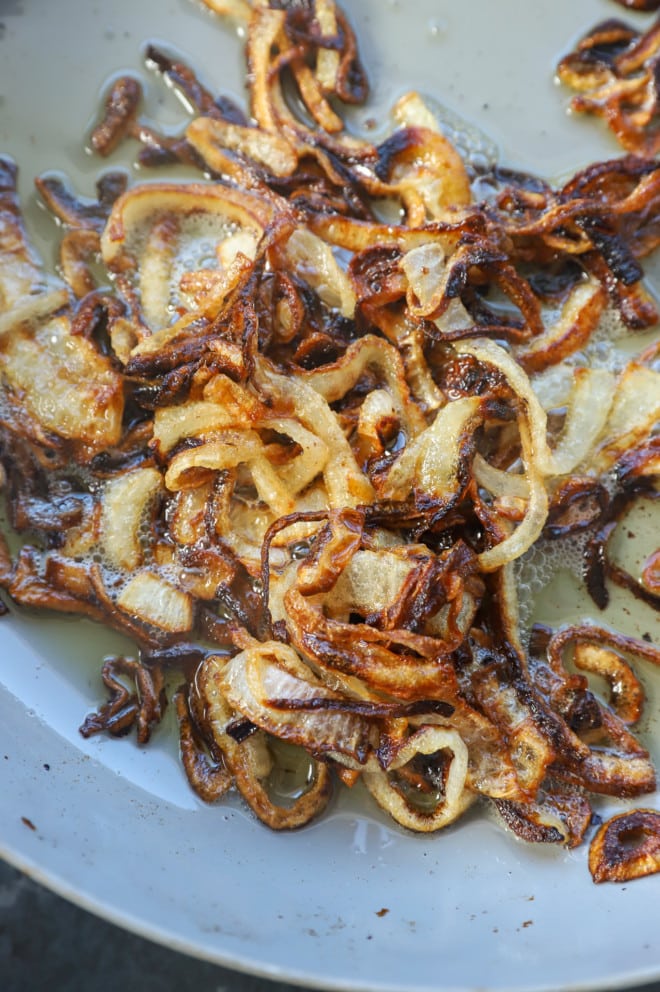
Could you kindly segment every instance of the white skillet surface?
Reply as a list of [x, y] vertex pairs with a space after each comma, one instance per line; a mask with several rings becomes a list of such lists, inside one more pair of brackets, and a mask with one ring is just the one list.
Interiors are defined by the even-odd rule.
[[[272, 834], [234, 802], [206, 808], [192, 795], [180, 767], [171, 715], [144, 750], [127, 740], [81, 739], [76, 728], [102, 697], [99, 672], [102, 656], [125, 647], [119, 638], [77, 620], [46, 620], [23, 614], [0, 622], [0, 854], [67, 898], [127, 928], [195, 956], [254, 973], [323, 988], [385, 992], [606, 989], [660, 978], [658, 923], [660, 875], [621, 886], [592, 884], [584, 848], [573, 852], [523, 845], [479, 810], [438, 836], [416, 837], [392, 827], [361, 792], [341, 795], [321, 821], [293, 835]], [[567, 117], [568, 94], [552, 82], [555, 61], [584, 30], [609, 15], [633, 19], [608, 0], [556, 0], [544, 4], [511, 0], [352, 0], [349, 11], [374, 88], [371, 105], [354, 116], [358, 127], [371, 117], [382, 123], [386, 109], [405, 89], [418, 88], [481, 129], [506, 163], [559, 179], [594, 160], [619, 153], [597, 123]], [[83, 194], [91, 194], [99, 165], [83, 152], [83, 138], [104, 84], [118, 71], [139, 70], [145, 41], [155, 40], [183, 54], [210, 87], [243, 100], [242, 42], [233, 30], [187, 0], [24, 0], [0, 0], [0, 151], [13, 155], [21, 166], [21, 187], [35, 240], [50, 259], [49, 223], [40, 217], [31, 185], [36, 174], [53, 169], [68, 173]], [[543, 598], [542, 618], [554, 622], [575, 620], [595, 611], [578, 603], [569, 579], [559, 578]], [[158, 79], [144, 71], [148, 113], [173, 127], [185, 120], [185, 111]], [[658, 633], [658, 621], [638, 605], [617, 596], [607, 620], [635, 634]], [[657, 674], [643, 670], [650, 698], [643, 736], [660, 765], [660, 691]], [[638, 531], [643, 545], [654, 536], [652, 523], [642, 520]], [[129, 162], [126, 148], [101, 168]], [[660, 805], [653, 795], [643, 805]]]

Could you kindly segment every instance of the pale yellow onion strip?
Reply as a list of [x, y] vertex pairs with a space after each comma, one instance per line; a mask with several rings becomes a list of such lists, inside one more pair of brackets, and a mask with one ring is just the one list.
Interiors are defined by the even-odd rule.
[[332, 619], [339, 619], [348, 623], [350, 614], [356, 612], [365, 615], [371, 613], [384, 612], [397, 598], [406, 579], [415, 565], [414, 561], [388, 550], [357, 550], [341, 572], [335, 584], [326, 596], [324, 607], [326, 614]]
[[405, 126], [420, 127], [439, 132], [438, 120], [417, 91], [410, 91], [398, 99], [392, 109], [392, 116], [398, 125]]
[[327, 132], [336, 134], [342, 132], [344, 127], [343, 121], [333, 110], [330, 104], [324, 96], [322, 86], [311, 68], [301, 60], [297, 59], [291, 64], [291, 69], [299, 89], [301, 98], [307, 110], [318, 126]]
[[[278, 516], [282, 515], [266, 509], [262, 506], [244, 502], [239, 499], [226, 500], [219, 505], [214, 493], [214, 508], [218, 506], [215, 520], [215, 532], [244, 562], [251, 574], [259, 575], [261, 550], [266, 531]], [[319, 524], [302, 521], [281, 532], [271, 545], [272, 561], [277, 568], [284, 566], [290, 557], [287, 546], [298, 541], [307, 541], [318, 530]], [[295, 499], [295, 512], [305, 513], [325, 510], [328, 504], [325, 488], [322, 482], [315, 482]], [[231, 498], [231, 486], [227, 485], [227, 496]]]
[[385, 424], [391, 425], [399, 420], [394, 404], [390, 395], [385, 389], [373, 389], [365, 397], [360, 407], [357, 428], [357, 434], [362, 440], [370, 445], [372, 451], [380, 452], [383, 448], [381, 426]]
[[12, 333], [20, 325], [38, 323], [69, 304], [70, 298], [68, 289], [63, 287], [58, 289], [32, 296], [27, 296], [11, 309], [0, 316], [0, 340], [4, 335]]
[[538, 466], [529, 420], [522, 414], [518, 419], [518, 425], [525, 473], [529, 486], [529, 492], [525, 516], [512, 534], [493, 547], [479, 554], [478, 559], [482, 571], [493, 571], [521, 556], [533, 545], [540, 535], [546, 522], [548, 511], [548, 498], [543, 475]]
[[198, 481], [197, 477], [202, 474], [199, 470], [208, 469], [212, 471], [219, 471], [237, 466], [262, 456], [263, 444], [257, 433], [249, 430], [227, 429], [217, 434], [200, 445], [180, 451], [170, 460], [165, 477], [165, 485], [172, 493], [196, 485]]
[[383, 497], [395, 499], [405, 499], [415, 486], [438, 499], [449, 499], [458, 493], [460, 485], [459, 472], [462, 454], [462, 443], [473, 434], [482, 419], [482, 400], [477, 397], [461, 397], [439, 410], [433, 424], [406, 446], [388, 474], [383, 487]]
[[205, 512], [207, 508], [207, 504], [213, 497], [213, 480], [211, 479], [205, 483], [194, 488], [179, 491], [172, 505], [168, 507], [167, 514], [169, 535], [173, 538], [178, 550], [181, 546], [192, 545], [205, 538], [206, 534]]
[[328, 446], [316, 434], [302, 426], [298, 421], [290, 418], [275, 418], [262, 421], [258, 426], [271, 429], [287, 436], [300, 446], [303, 451], [289, 462], [276, 467], [276, 471], [286, 490], [294, 497], [304, 489], [325, 469], [329, 454]]
[[238, 152], [253, 161], [264, 166], [274, 175], [283, 177], [291, 175], [295, 171], [298, 161], [298, 156], [289, 141], [280, 134], [265, 131], [259, 128], [241, 126], [230, 122], [208, 117], [199, 117], [192, 121], [186, 130], [186, 138], [213, 171], [221, 173], [225, 172], [226, 160], [226, 152]]
[[258, 241], [254, 232], [244, 228], [216, 245], [216, 255], [222, 268], [229, 269], [239, 254], [249, 261], [254, 261], [257, 255]]
[[391, 180], [393, 191], [398, 192], [407, 212], [407, 223], [423, 227], [428, 219], [442, 219], [451, 210], [468, 206], [472, 199], [471, 184], [461, 157], [451, 143], [437, 131], [417, 128], [412, 136], [416, 145], [396, 163], [392, 171]]
[[171, 326], [162, 327], [140, 341], [130, 352], [130, 357], [135, 358], [151, 355], [156, 355], [179, 336], [194, 333], [195, 328], [207, 328], [209, 321], [216, 318], [230, 294], [250, 272], [254, 264], [239, 252], [226, 272], [220, 273], [216, 287], [202, 300], [196, 308], [186, 313]]
[[448, 214], [443, 220], [448, 226], [440, 225], [434, 229], [432, 224], [423, 229], [414, 229], [400, 225], [389, 225], [376, 222], [359, 220], [335, 214], [326, 214], [316, 213], [307, 218], [308, 227], [321, 237], [326, 242], [351, 251], [359, 251], [371, 248], [374, 244], [400, 247], [403, 252], [437, 241], [447, 256], [453, 251], [461, 235], [461, 221], [462, 213]]
[[102, 490], [101, 536], [104, 558], [110, 566], [124, 572], [134, 570], [142, 564], [144, 554], [139, 532], [147, 508], [164, 486], [160, 472], [156, 468], [145, 467], [129, 471], [107, 481]]
[[149, 328], [153, 331], [172, 324], [171, 295], [171, 274], [177, 251], [179, 232], [178, 215], [170, 213], [156, 218], [147, 235], [145, 247], [140, 262], [139, 277], [140, 302], [142, 314]]
[[[84, 456], [79, 447], [80, 458], [88, 459], [94, 453], [119, 443], [122, 433], [122, 418], [124, 407], [124, 386], [121, 378], [109, 359], [85, 336], [71, 334], [71, 323], [68, 314], [37, 320], [33, 314], [40, 312], [38, 306], [23, 323], [14, 323], [14, 313], [8, 315], [13, 332], [5, 335], [0, 350], [0, 377], [4, 380], [5, 390], [16, 412], [5, 411], [15, 418], [19, 409], [23, 412], [24, 422], [22, 427], [42, 441], [45, 432], [52, 432], [85, 448]], [[53, 299], [49, 293], [45, 313], [49, 312]]]
[[303, 826], [322, 811], [331, 794], [330, 771], [323, 763], [314, 761], [314, 779], [304, 794], [295, 800], [290, 807], [279, 806], [272, 801], [264, 785], [265, 780], [272, 768], [273, 762], [268, 749], [266, 734], [257, 731], [239, 745], [228, 732], [229, 725], [236, 719], [236, 715], [226, 700], [220, 686], [226, 659], [216, 656], [208, 657], [196, 676], [196, 688], [205, 705], [205, 716], [216, 744], [219, 748], [241, 794], [259, 819], [273, 829], [293, 829]]
[[599, 470], [605, 470], [618, 460], [625, 451], [646, 440], [651, 436], [660, 417], [660, 372], [632, 360], [617, 378], [613, 400], [602, 436], [599, 440], [599, 449], [591, 464]]
[[220, 16], [227, 16], [240, 21], [248, 22], [252, 14], [252, 6], [250, 0], [201, 0], [205, 5]]
[[[319, 83], [324, 93], [333, 93], [336, 87], [337, 75], [340, 63], [340, 54], [338, 50], [323, 48], [318, 48], [315, 71]], [[334, 0], [315, 0], [315, 17], [322, 35], [326, 37], [331, 37], [337, 34], [336, 6]]]
[[192, 597], [164, 579], [157, 573], [147, 569], [143, 569], [134, 573], [117, 597], [116, 604], [118, 608], [132, 617], [169, 633], [183, 633], [192, 630], [194, 614]]
[[481, 339], [455, 343], [456, 352], [471, 354], [478, 359], [498, 369], [505, 377], [523, 407], [523, 412], [529, 426], [530, 445], [529, 458], [535, 474], [551, 476], [568, 474], [588, 457], [597, 438], [602, 432], [613, 398], [613, 384], [611, 375], [605, 371], [579, 370], [575, 372], [573, 389], [570, 395], [566, 421], [560, 441], [553, 452], [548, 445], [546, 437], [547, 416], [526, 373], [503, 348], [489, 340]]
[[330, 751], [346, 754], [362, 765], [367, 760], [369, 728], [363, 718], [349, 712], [319, 708], [300, 708], [288, 709], [282, 705], [274, 706], [272, 701], [294, 700], [300, 702], [316, 700], [341, 701], [341, 695], [323, 685], [312, 673], [291, 648], [279, 642], [256, 643], [230, 660], [224, 668], [219, 685], [228, 703], [262, 729], [279, 738], [306, 748], [317, 754]]
[[524, 411], [530, 423], [531, 441], [534, 447], [535, 460], [539, 470], [545, 474], [555, 474], [552, 465], [552, 455], [545, 438], [547, 422], [546, 414], [533, 390], [528, 376], [509, 353], [499, 345], [487, 339], [481, 338], [471, 340], [454, 342], [454, 349], [460, 354], [472, 354], [477, 360], [492, 366], [501, 372], [518, 398], [522, 402]]
[[[367, 788], [379, 805], [391, 815], [396, 822], [409, 829], [421, 832], [431, 832], [442, 828], [456, 820], [465, 810], [472, 800], [470, 793], [466, 793], [465, 787], [468, 764], [468, 749], [457, 731], [434, 726], [424, 726], [413, 734], [397, 754], [394, 761], [387, 771], [365, 771], [362, 777]], [[425, 813], [413, 807], [391, 783], [388, 773], [404, 765], [418, 754], [432, 754], [442, 750], [452, 751], [452, 758], [445, 784], [445, 793], [443, 799], [431, 813]]]
[[329, 453], [323, 472], [330, 507], [353, 507], [374, 501], [374, 492], [370, 482], [360, 469], [351, 448], [338, 423], [335, 415], [325, 400], [308, 384], [297, 377], [286, 377], [276, 373], [265, 361], [257, 359], [255, 371], [255, 383], [267, 393], [275, 393], [292, 405], [294, 414], [304, 427], [316, 434], [324, 443]]
[[200, 317], [197, 312], [192, 311], [185, 314], [171, 326], [160, 328], [151, 335], [145, 337], [129, 350], [127, 359], [148, 355], [156, 355], [180, 335], [192, 334], [197, 329], [208, 326], [207, 321]]
[[[383, 495], [393, 498], [404, 499], [414, 484], [441, 499], [450, 499], [458, 493], [460, 485], [459, 471], [461, 454], [461, 440], [473, 433], [482, 418], [480, 400], [476, 397], [465, 397], [448, 404], [440, 410], [433, 425], [406, 448], [388, 475]], [[539, 537], [547, 518], [548, 499], [543, 477], [537, 463], [527, 417], [522, 413], [518, 418], [523, 461], [528, 488], [526, 515], [513, 533], [498, 544], [479, 555], [480, 567], [485, 571], [493, 571], [524, 553]], [[518, 476], [512, 476], [511, 487], [521, 484]], [[446, 442], [451, 438], [452, 444]]]
[[[479, 360], [497, 368], [504, 376], [517, 397], [522, 403], [524, 414], [529, 424], [530, 456], [535, 472], [545, 476], [564, 474], [571, 471], [585, 454], [572, 447], [574, 435], [579, 435], [579, 419], [575, 428], [571, 427], [568, 441], [565, 449], [560, 451], [561, 460], [555, 457], [546, 440], [547, 416], [534, 391], [528, 376], [515, 360], [501, 347], [490, 340], [478, 339], [471, 341], [458, 341], [454, 346], [457, 352], [472, 355]], [[602, 387], [607, 384], [604, 379], [595, 379], [593, 385]], [[599, 416], [599, 412], [591, 410], [588, 414], [589, 419], [594, 419]], [[581, 402], [577, 409], [581, 415], [586, 412]]]
[[520, 640], [520, 633], [521, 629], [519, 604], [518, 583], [514, 563], [508, 561], [500, 570], [497, 577], [498, 593], [501, 606], [500, 610], [505, 636], [508, 641], [516, 650], [525, 670], [527, 666], [527, 653]]
[[417, 405], [411, 400], [405, 376], [405, 368], [399, 352], [394, 346], [373, 335], [366, 335], [349, 346], [344, 355], [336, 362], [320, 369], [302, 373], [307, 382], [330, 403], [335, 402], [341, 398], [355, 386], [359, 379], [370, 366], [378, 369], [385, 381], [387, 391], [392, 401], [398, 418], [409, 437], [415, 437], [425, 428], [426, 423]]
[[387, 322], [382, 328], [383, 332], [395, 345], [403, 360], [408, 388], [415, 399], [415, 406], [429, 414], [433, 413], [446, 402], [443, 394], [433, 379], [424, 353], [425, 335], [421, 328], [407, 319], [405, 314], [387, 313]]
[[559, 475], [567, 474], [583, 462], [587, 460], [606, 423], [615, 395], [615, 376], [607, 370], [577, 368], [574, 374], [574, 385], [570, 396], [564, 429], [553, 451], [554, 471]]
[[546, 412], [559, 409], [563, 407], [568, 407], [570, 396], [574, 383], [575, 366], [571, 366], [565, 363], [561, 363], [530, 375], [530, 381], [533, 389], [541, 405]]
[[416, 317], [428, 317], [438, 309], [445, 293], [446, 257], [442, 245], [436, 242], [431, 242], [411, 249], [401, 259], [400, 266], [408, 280], [407, 301], [409, 311]]
[[285, 515], [295, 510], [295, 503], [265, 455], [263, 443], [256, 432], [250, 431], [227, 430], [216, 440], [210, 440], [200, 446], [179, 452], [171, 461], [165, 476], [166, 487], [172, 492], [195, 485], [210, 471], [217, 472], [244, 464], [249, 468], [260, 499], [269, 505], [276, 515]]
[[12, 308], [21, 306], [23, 301], [48, 296], [54, 282], [50, 276], [46, 277], [40, 261], [28, 243], [27, 236], [19, 209], [16, 191], [5, 187], [0, 208], [0, 311], [4, 312]]
[[392, 109], [393, 118], [400, 128], [413, 128], [419, 132], [418, 152], [409, 163], [405, 161], [392, 177], [392, 186], [398, 191], [407, 207], [410, 218], [412, 204], [416, 200], [422, 204], [424, 215], [416, 219], [423, 222], [426, 215], [434, 219], [442, 219], [449, 210], [468, 205], [472, 200], [471, 185], [463, 160], [451, 141], [445, 137], [436, 117], [417, 92], [413, 91], [405, 94], [397, 101]]
[[477, 453], [474, 458], [473, 465], [474, 476], [479, 485], [496, 497], [511, 496], [524, 499], [529, 498], [529, 485], [524, 475], [502, 470], [490, 464], [481, 454]]
[[273, 209], [270, 203], [250, 193], [216, 184], [163, 182], [146, 184], [129, 189], [115, 201], [101, 238], [101, 249], [104, 262], [112, 272], [134, 267], [137, 261], [134, 253], [152, 225], [166, 214], [171, 214], [181, 220], [190, 216], [203, 216], [218, 226], [221, 235], [226, 227], [226, 236], [237, 227], [250, 229], [259, 239], [273, 216]]
[[355, 313], [356, 299], [354, 290], [348, 277], [339, 265], [329, 245], [307, 228], [300, 227], [295, 229], [281, 250], [288, 269], [292, 270], [314, 289], [324, 303], [338, 310], [345, 318], [352, 318]]
[[423, 352], [423, 334], [413, 332], [401, 344], [406, 356], [407, 379], [413, 395], [422, 408], [430, 413], [435, 411], [444, 404], [444, 396], [434, 381]]
[[[240, 427], [241, 413], [247, 417], [252, 397], [248, 397], [244, 410], [238, 411], [221, 402], [212, 402], [208, 400], [192, 401], [177, 406], [160, 408], [156, 412], [154, 419], [153, 441], [161, 455], [165, 454], [184, 438], [199, 437], [227, 429]], [[253, 421], [255, 428], [267, 428], [288, 436], [302, 448], [301, 453], [275, 470], [288, 492], [293, 496], [307, 486], [323, 469], [328, 457], [328, 450], [323, 441], [292, 418], [268, 418], [263, 416]]]
[[184, 438], [202, 436], [210, 432], [217, 432], [237, 425], [235, 411], [229, 410], [221, 404], [204, 400], [197, 400], [174, 406], [157, 408], [154, 416], [153, 443], [160, 454], [164, 455]]
[[249, 25], [246, 52], [251, 85], [250, 89], [251, 113], [261, 129], [275, 133], [278, 129], [278, 121], [273, 112], [272, 86], [280, 87], [277, 79], [271, 83], [271, 52], [280, 37], [284, 37], [284, 27], [287, 13], [283, 10], [274, 10], [260, 5], [253, 9]]

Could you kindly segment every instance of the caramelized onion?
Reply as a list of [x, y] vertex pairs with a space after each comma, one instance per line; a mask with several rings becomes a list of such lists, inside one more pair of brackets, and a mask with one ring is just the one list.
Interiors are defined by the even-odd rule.
[[[17, 543], [0, 537], [0, 585], [16, 604], [86, 616], [132, 637], [140, 657], [106, 659], [101, 673], [110, 697], [83, 723], [82, 734], [135, 732], [144, 744], [162, 718], [173, 669], [182, 763], [192, 787], [208, 803], [235, 789], [262, 822], [275, 829], [297, 829], [323, 813], [336, 780], [350, 787], [361, 779], [375, 802], [403, 827], [428, 833], [454, 823], [479, 796], [494, 804], [506, 826], [529, 843], [581, 844], [592, 820], [591, 795], [634, 798], [655, 790], [655, 771], [638, 725], [645, 705], [643, 665], [659, 663], [657, 647], [594, 624], [526, 631], [515, 576], [550, 542], [558, 560], [584, 544], [586, 588], [604, 608], [611, 579], [657, 609], [657, 551], [651, 547], [639, 583], [607, 557], [607, 544], [624, 510], [637, 498], [656, 500], [660, 403], [656, 344], [634, 353], [634, 333], [657, 320], [657, 308], [644, 285], [642, 260], [660, 243], [656, 24], [644, 35], [615, 21], [596, 27], [560, 65], [562, 79], [580, 90], [573, 106], [605, 116], [632, 155], [590, 165], [560, 186], [499, 168], [477, 178], [418, 93], [403, 94], [394, 107], [388, 131], [376, 145], [344, 125], [345, 105], [364, 102], [369, 89], [350, 24], [333, 0], [205, 0], [211, 11], [239, 20], [246, 37], [249, 110], [209, 91], [190, 66], [149, 45], [146, 62], [183, 95], [191, 117], [180, 133], [163, 135], [142, 117], [137, 79], [116, 78], [91, 144], [106, 156], [126, 137], [140, 142], [139, 164], [184, 163], [198, 178], [130, 185], [124, 173], [105, 173], [90, 200], [52, 174], [37, 180], [42, 198], [64, 227], [60, 255], [63, 283], [46, 274], [29, 245], [19, 211], [14, 164], [0, 159], [0, 482]], [[597, 833], [588, 858], [596, 882], [658, 871], [658, 815], [642, 809], [610, 822]], [[608, 325], [628, 337], [600, 368]], [[295, 787], [281, 790], [284, 760], [298, 771]]]

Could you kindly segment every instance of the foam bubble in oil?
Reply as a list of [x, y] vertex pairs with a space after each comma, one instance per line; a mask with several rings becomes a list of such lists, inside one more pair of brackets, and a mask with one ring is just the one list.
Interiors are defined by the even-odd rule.
[[528, 633], [534, 620], [539, 599], [560, 573], [566, 573], [579, 583], [583, 584], [584, 554], [592, 531], [589, 529], [565, 538], [554, 540], [541, 539], [524, 555], [514, 563], [514, 573], [519, 599], [519, 611], [521, 631], [524, 637]]

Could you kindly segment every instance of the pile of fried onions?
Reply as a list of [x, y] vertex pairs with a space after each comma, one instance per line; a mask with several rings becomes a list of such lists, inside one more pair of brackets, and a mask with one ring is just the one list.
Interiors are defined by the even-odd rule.
[[[559, 79], [576, 92], [570, 107], [577, 112], [592, 114], [603, 119], [624, 149], [637, 154], [655, 156], [660, 150], [660, 107], [657, 83], [657, 75], [660, 62], [660, 20], [655, 20], [646, 31], [641, 31], [622, 21], [612, 18], [598, 24], [582, 37], [574, 50], [562, 58], [557, 69]], [[657, 9], [657, 4], [653, 3], [640, 9]]]
[[[152, 45], [147, 64], [182, 92], [195, 114], [179, 136], [161, 135], [141, 115], [141, 82], [127, 75], [113, 82], [91, 144], [101, 156], [137, 139], [142, 166], [177, 162], [200, 169], [195, 181], [128, 185], [125, 173], [105, 172], [94, 199], [79, 198], [58, 174], [39, 177], [38, 190], [62, 227], [59, 279], [46, 276], [28, 244], [16, 199], [15, 167], [3, 159], [0, 177], [0, 448], [10, 524], [22, 540], [0, 545], [0, 583], [15, 604], [83, 615], [123, 632], [135, 641], [137, 656], [106, 658], [102, 674], [109, 698], [83, 725], [82, 734], [135, 732], [146, 744], [171, 699], [179, 719], [183, 765], [194, 789], [209, 802], [236, 788], [259, 818], [275, 829], [300, 827], [324, 810], [335, 782], [362, 785], [397, 822], [416, 832], [444, 828], [480, 799], [524, 840], [577, 845], [589, 834], [593, 795], [635, 798], [655, 790], [655, 769], [633, 728], [642, 715], [644, 670], [660, 662], [658, 648], [599, 626], [522, 629], [515, 567], [539, 542], [584, 541], [588, 591], [604, 607], [611, 581], [639, 587], [647, 605], [658, 606], [657, 561], [638, 582], [608, 555], [612, 533], [635, 501], [656, 496], [660, 385], [653, 345], [606, 368], [588, 362], [604, 316], [626, 340], [658, 320], [639, 262], [660, 240], [660, 167], [635, 156], [592, 165], [557, 190], [533, 177], [496, 170], [480, 176], [457, 153], [418, 93], [407, 94], [393, 108], [391, 135], [376, 146], [346, 129], [341, 108], [366, 100], [368, 87], [351, 26], [332, 0], [295, 3], [207, 0], [209, 8], [245, 23], [250, 112], [208, 91], [189, 67]], [[622, 863], [610, 838], [599, 841], [594, 878], [631, 877], [660, 869], [657, 849]], [[657, 813], [645, 812], [643, 834], [658, 837]], [[606, 679], [610, 695], [600, 697], [593, 676]]]

